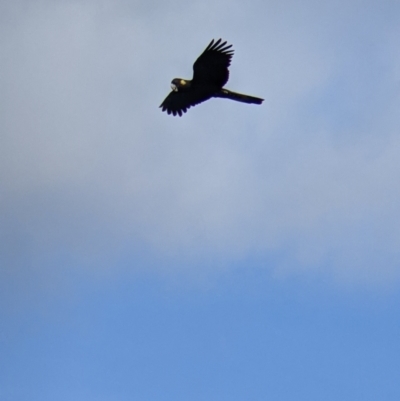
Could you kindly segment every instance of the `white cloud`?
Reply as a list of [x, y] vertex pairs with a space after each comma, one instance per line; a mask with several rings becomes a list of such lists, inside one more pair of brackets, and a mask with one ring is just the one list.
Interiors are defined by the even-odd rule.
[[[254, 253], [279, 252], [291, 260], [291, 269], [326, 269], [347, 280], [385, 280], [398, 275], [400, 196], [397, 180], [399, 146], [399, 122], [398, 58], [396, 54], [395, 27], [387, 9], [377, 13], [373, 2], [360, 17], [356, 1], [343, 10], [306, 5], [278, 6], [274, 3], [249, 5], [221, 2], [193, 2], [189, 7], [178, 1], [158, 8], [126, 2], [78, 2], [23, 4], [7, 11], [10, 23], [3, 23], [1, 49], [5, 61], [1, 66], [1, 120], [0, 179], [5, 265], [44, 265], [53, 253], [92, 265], [107, 255], [117, 260], [125, 249], [142, 245], [159, 255], [177, 254], [217, 257], [229, 262]], [[231, 71], [230, 88], [267, 98], [263, 107], [250, 107], [216, 99], [197, 107], [180, 119], [166, 116], [157, 108], [168, 91], [170, 78], [181, 75], [190, 77], [192, 61], [212, 37], [221, 36], [233, 42], [236, 52]], [[363, 29], [364, 20], [372, 30]]]

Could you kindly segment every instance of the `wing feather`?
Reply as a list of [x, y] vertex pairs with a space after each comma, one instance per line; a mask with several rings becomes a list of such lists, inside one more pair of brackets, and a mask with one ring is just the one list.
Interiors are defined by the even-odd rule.
[[227, 42], [222, 42], [222, 39], [218, 39], [215, 43], [213, 39], [196, 61], [193, 66], [193, 85], [209, 85], [223, 87], [227, 82], [229, 78], [229, 68], [234, 51], [235, 50], [231, 49], [232, 45], [227, 45]]
[[179, 115], [180, 117], [184, 113], [191, 107], [203, 102], [207, 100], [211, 97], [209, 94], [199, 90], [190, 90], [192, 91], [180, 92], [171, 91], [160, 106], [162, 110], [167, 112], [167, 114]]

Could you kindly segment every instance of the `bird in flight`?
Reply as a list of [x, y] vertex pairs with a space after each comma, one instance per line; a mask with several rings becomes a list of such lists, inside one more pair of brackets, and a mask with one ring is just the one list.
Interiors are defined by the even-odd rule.
[[171, 83], [172, 92], [165, 98], [160, 107], [169, 114], [182, 116], [189, 108], [205, 101], [213, 97], [220, 98], [225, 98], [245, 103], [254, 104], [261, 104], [264, 99], [234, 92], [224, 88], [229, 78], [229, 68], [234, 51], [231, 49], [232, 45], [228, 45], [220, 39], [216, 41], [212, 40], [202, 54], [198, 57], [193, 66], [193, 79], [189, 80], [178, 78], [173, 79]]

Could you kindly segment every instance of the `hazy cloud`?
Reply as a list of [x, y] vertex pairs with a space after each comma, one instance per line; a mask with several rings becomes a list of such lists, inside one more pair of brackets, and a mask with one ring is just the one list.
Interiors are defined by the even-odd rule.
[[[251, 2], [173, 2], [165, 3], [114, 1], [17, 2], [1, 5], [0, 122], [0, 182], [1, 262], [6, 276], [22, 270], [37, 271], [49, 265], [110, 266], [127, 254], [142, 249], [159, 256], [178, 253], [186, 257], [217, 257], [228, 262], [251, 255], [278, 252], [283, 256], [273, 269], [299, 270], [324, 269], [339, 277], [352, 280], [384, 281], [399, 276], [400, 222], [400, 193], [398, 181], [400, 142], [399, 131], [400, 81], [397, 39], [399, 7], [395, 2], [342, 2], [324, 6], [317, 2]], [[169, 90], [169, 81], [176, 76], [190, 77], [193, 60], [212, 38], [223, 37], [234, 44], [235, 52], [228, 88], [266, 97], [263, 107], [251, 107], [215, 99], [191, 110], [183, 119], [171, 118], [157, 108]]]

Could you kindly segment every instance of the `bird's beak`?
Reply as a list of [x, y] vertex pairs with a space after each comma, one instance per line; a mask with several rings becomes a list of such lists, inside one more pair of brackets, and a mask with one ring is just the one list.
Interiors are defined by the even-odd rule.
[[178, 91], [178, 89], [176, 85], [175, 84], [171, 84], [171, 89], [176, 92]]

